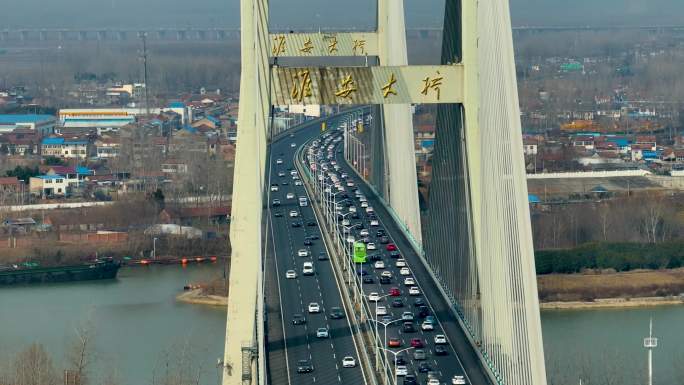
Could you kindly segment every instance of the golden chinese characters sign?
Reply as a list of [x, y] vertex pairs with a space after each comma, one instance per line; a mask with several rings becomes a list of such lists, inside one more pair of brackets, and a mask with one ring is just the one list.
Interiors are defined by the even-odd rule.
[[424, 66], [349, 67], [315, 67], [291, 68], [277, 67], [273, 68], [273, 79], [272, 98], [273, 104], [283, 105], [318, 104], [323, 105], [350, 104], [463, 103], [463, 67], [459, 65], [428, 65]]
[[378, 56], [378, 51], [377, 34], [372, 32], [364, 33], [319, 33], [292, 33], [270, 34], [270, 51], [272, 57], [303, 57], [344, 56]]

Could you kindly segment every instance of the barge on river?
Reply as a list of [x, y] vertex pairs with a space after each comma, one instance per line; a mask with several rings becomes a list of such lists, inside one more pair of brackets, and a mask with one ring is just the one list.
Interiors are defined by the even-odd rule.
[[105, 259], [83, 264], [55, 267], [34, 267], [14, 266], [6, 267], [0, 266], [0, 286], [5, 285], [46, 283], [92, 280], [115, 279], [120, 267], [120, 262], [109, 259]]

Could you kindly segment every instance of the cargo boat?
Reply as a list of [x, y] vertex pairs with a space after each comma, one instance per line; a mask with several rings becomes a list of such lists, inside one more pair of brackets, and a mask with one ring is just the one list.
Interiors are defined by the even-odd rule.
[[120, 262], [109, 259], [105, 259], [83, 264], [57, 267], [10, 267], [4, 268], [0, 267], [0, 285], [31, 284], [63, 282], [90, 280], [115, 279], [120, 267]]

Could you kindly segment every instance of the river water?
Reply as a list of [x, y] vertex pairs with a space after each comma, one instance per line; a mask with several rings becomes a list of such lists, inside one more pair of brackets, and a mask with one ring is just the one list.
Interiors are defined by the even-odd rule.
[[[201, 385], [215, 385], [217, 381], [216, 358], [222, 357], [225, 332], [225, 309], [178, 303], [175, 298], [185, 284], [207, 280], [222, 275], [222, 264], [215, 264], [179, 266], [158, 266], [122, 268], [116, 280], [83, 282], [35, 286], [0, 288], [0, 368], [17, 352], [35, 341], [43, 344], [58, 363], [63, 363], [64, 348], [73, 341], [76, 327], [87, 328], [93, 336], [94, 357], [93, 372], [100, 378], [114, 376], [120, 385], [149, 384], [167, 374], [172, 376], [182, 369], [189, 369], [186, 376], [199, 377]], [[94, 378], [96, 384], [101, 382]]]
[[[4, 288], [0, 289], [0, 369], [19, 351], [33, 342], [42, 343], [53, 356], [57, 364], [62, 364], [64, 348], [73, 340], [75, 328], [86, 324], [94, 337], [94, 383], [113, 373], [120, 385], [153, 384], [153, 378], [162, 378], [167, 372], [173, 374], [175, 369], [183, 368], [202, 385], [213, 385], [217, 383], [216, 359], [222, 356], [225, 327], [225, 311], [219, 308], [177, 303], [174, 298], [184, 284], [208, 280], [222, 274], [222, 264], [209, 265], [171, 266], [152, 266], [145, 268], [122, 268], [116, 280]], [[684, 376], [684, 307], [673, 306], [642, 309], [615, 310], [543, 311], [542, 320], [549, 383], [553, 385], [575, 385], [582, 378], [584, 385], [598, 384], [641, 385], [645, 383], [647, 353], [642, 346], [650, 317], [654, 319], [654, 333], [659, 339], [659, 346], [654, 352], [654, 383], [661, 385], [680, 385]]]

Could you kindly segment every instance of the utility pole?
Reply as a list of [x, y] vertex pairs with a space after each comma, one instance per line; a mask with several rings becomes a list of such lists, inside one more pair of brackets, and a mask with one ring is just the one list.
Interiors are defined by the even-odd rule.
[[653, 348], [657, 347], [657, 338], [652, 337], [652, 317], [649, 324], [649, 337], [644, 338], [644, 346], [648, 351], [648, 381], [647, 385], [652, 385], [652, 352]]
[[146, 114], [148, 117], [150, 114], [149, 102], [148, 89], [148, 78], [147, 59], [147, 55], [146, 42], [147, 32], [140, 32], [139, 36], [142, 40], [143, 46], [143, 50], [142, 54], [144, 74], [144, 94]]

